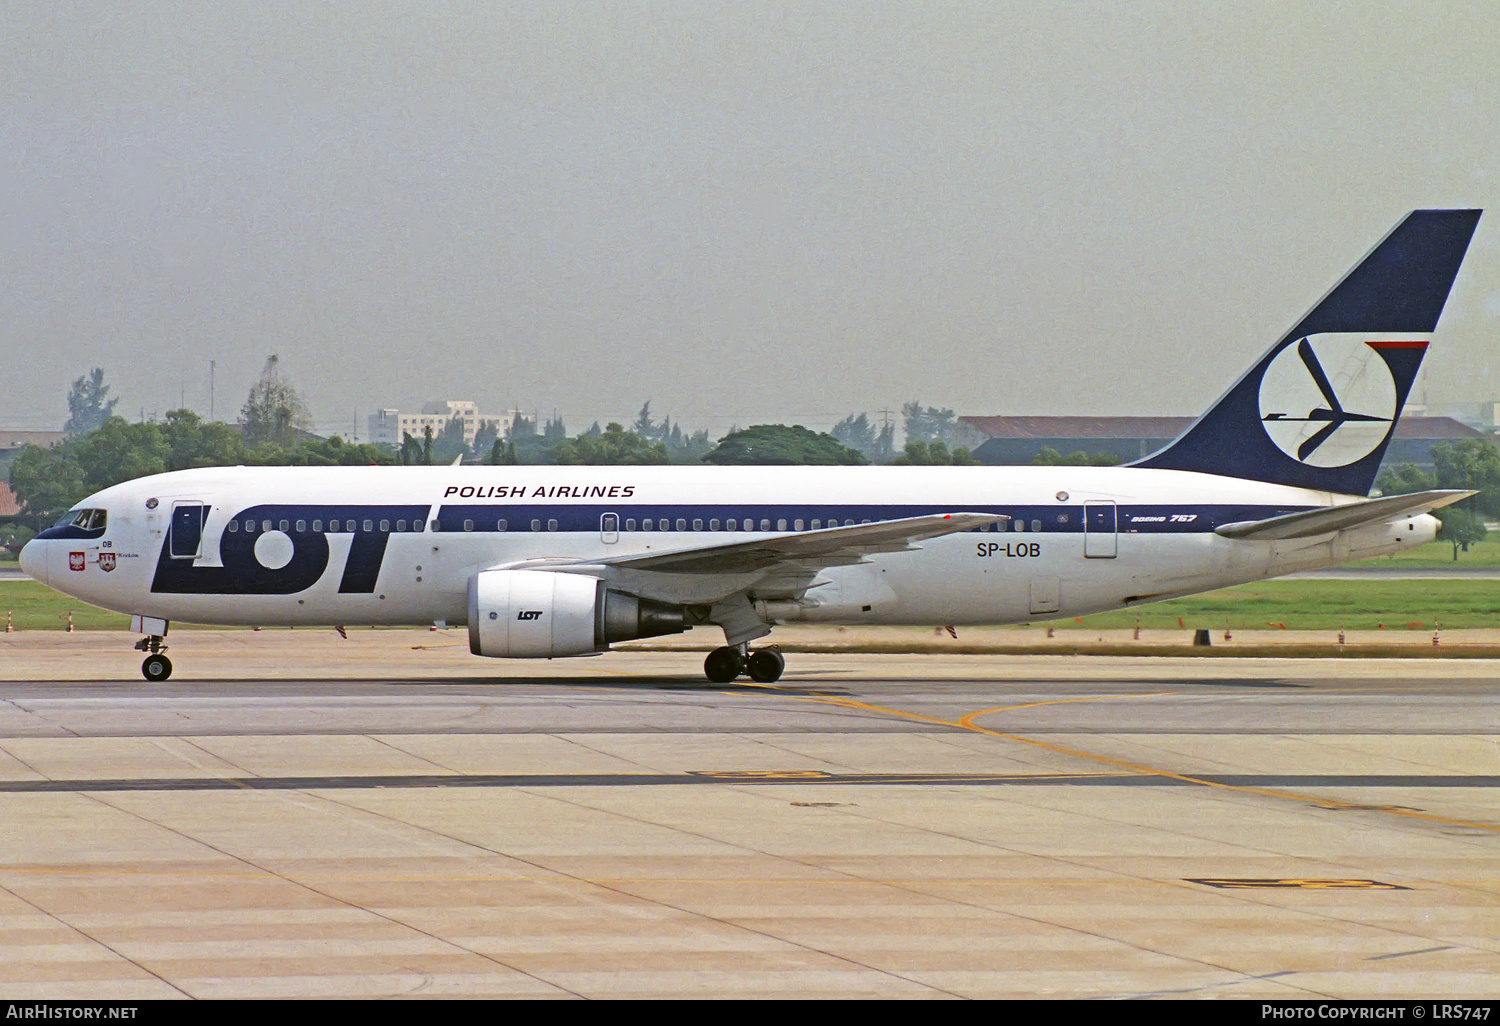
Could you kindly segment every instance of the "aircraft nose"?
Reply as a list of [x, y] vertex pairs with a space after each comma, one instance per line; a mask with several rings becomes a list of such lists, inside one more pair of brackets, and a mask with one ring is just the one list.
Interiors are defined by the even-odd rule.
[[44, 583], [48, 583], [46, 559], [47, 541], [31, 540], [24, 545], [19, 555], [19, 563], [24, 572], [33, 578]]

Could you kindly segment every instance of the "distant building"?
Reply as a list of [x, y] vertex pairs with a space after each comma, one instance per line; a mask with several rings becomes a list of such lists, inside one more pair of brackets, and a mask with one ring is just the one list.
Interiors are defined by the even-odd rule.
[[[1469, 426], [1492, 433], [1500, 429], [1500, 401], [1487, 401], [1485, 402], [1453, 403], [1434, 404], [1421, 412], [1428, 413], [1439, 413], [1457, 420]], [[1407, 404], [1407, 413], [1413, 412], [1412, 403]]]
[[1051, 448], [1064, 455], [1081, 450], [1092, 456], [1106, 453], [1124, 463], [1139, 459], [1163, 447], [1192, 423], [1192, 417], [1086, 417], [1080, 416], [980, 417], [958, 417], [961, 438], [970, 444], [973, 456], [983, 463], [998, 465], [1027, 465], [1045, 448]]
[[418, 440], [424, 439], [426, 428], [431, 427], [434, 436], [440, 435], [455, 416], [463, 422], [465, 444], [472, 447], [480, 427], [487, 422], [510, 423], [513, 413], [485, 415], [480, 413], [475, 402], [464, 400], [448, 400], [425, 404], [420, 413], [403, 413], [396, 409], [383, 409], [369, 415], [367, 422], [369, 442], [399, 447], [407, 434]]
[[[1081, 450], [1090, 456], [1108, 454], [1123, 463], [1140, 459], [1166, 446], [1193, 423], [1194, 417], [1089, 417], [1061, 416], [1017, 417], [965, 417], [959, 417], [959, 444], [970, 444], [975, 459], [990, 465], [1029, 465], [1043, 448], [1050, 448], [1065, 456]], [[1471, 439], [1493, 440], [1493, 436], [1450, 417], [1405, 416], [1399, 420], [1382, 466], [1413, 463], [1429, 473], [1433, 468], [1430, 451], [1437, 443]]]
[[367, 439], [370, 443], [391, 445], [399, 447], [401, 440], [399, 425], [400, 412], [396, 409], [383, 409], [369, 415], [367, 422]]
[[69, 438], [69, 433], [64, 431], [33, 431], [0, 429], [0, 459], [7, 457], [27, 445], [35, 445], [44, 448], [53, 448]]
[[1382, 466], [1394, 466], [1404, 463], [1413, 463], [1430, 473], [1433, 468], [1430, 450], [1441, 442], [1455, 442], [1468, 439], [1482, 439], [1494, 443], [1496, 439], [1493, 435], [1450, 417], [1404, 417], [1398, 421], [1394, 435], [1384, 457]]

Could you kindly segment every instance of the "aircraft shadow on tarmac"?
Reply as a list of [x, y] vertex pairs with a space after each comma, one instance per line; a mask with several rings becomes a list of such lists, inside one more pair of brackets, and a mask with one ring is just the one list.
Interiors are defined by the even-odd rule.
[[1311, 683], [1282, 680], [1273, 680], [1242, 678], [1219, 678], [1211, 679], [1164, 680], [1155, 683], [1165, 686], [1184, 687], [1221, 687], [1267, 689], [1305, 689], [1316, 686]]
[[939, 680], [888, 680], [873, 678], [855, 682], [799, 683], [785, 679], [773, 686], [738, 682], [714, 684], [693, 673], [677, 677], [667, 676], [555, 677], [453, 678], [429, 677], [406, 679], [270, 679], [253, 681], [242, 678], [185, 678], [154, 684], [131, 678], [90, 681], [66, 680], [39, 680], [11, 683], [60, 690], [119, 688], [143, 695], [188, 696], [210, 690], [251, 686], [259, 692], [326, 686], [331, 689], [420, 688], [465, 688], [483, 691], [513, 688], [586, 688], [655, 692], [764, 694], [773, 690], [776, 694], [843, 697], [857, 693], [862, 686], [874, 685], [899, 687], [966, 686], [1065, 690], [1059, 686], [1081, 683], [1114, 687], [1231, 688], [1262, 690], [1315, 689], [1319, 682], [1235, 678], [1165, 679], [1150, 681], [1098, 681], [1076, 682], [997, 678], [946, 678]]
[[322, 686], [343, 691], [348, 689], [423, 688], [445, 689], [462, 688], [482, 693], [513, 688], [586, 688], [636, 691], [764, 694], [768, 691], [788, 695], [844, 696], [850, 689], [780, 684], [770, 686], [736, 682], [724, 684], [709, 683], [696, 674], [679, 677], [512, 677], [489, 679], [471, 677], [394, 679], [274, 679], [251, 681], [244, 678], [185, 678], [154, 684], [132, 678], [89, 681], [67, 680], [41, 680], [9, 682], [14, 686], [44, 687], [50, 690], [88, 690], [106, 688], [159, 697], [222, 696], [222, 690], [250, 688], [261, 694], [287, 689], [305, 690]]

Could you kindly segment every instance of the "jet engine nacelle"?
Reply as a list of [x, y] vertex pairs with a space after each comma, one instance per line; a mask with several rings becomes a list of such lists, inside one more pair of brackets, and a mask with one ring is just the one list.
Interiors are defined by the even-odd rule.
[[468, 622], [471, 651], [476, 655], [507, 658], [545, 658], [585, 655], [606, 651], [613, 642], [678, 633], [686, 629], [684, 609], [607, 588], [602, 580], [585, 575], [533, 570], [484, 570], [470, 579], [468, 590]]

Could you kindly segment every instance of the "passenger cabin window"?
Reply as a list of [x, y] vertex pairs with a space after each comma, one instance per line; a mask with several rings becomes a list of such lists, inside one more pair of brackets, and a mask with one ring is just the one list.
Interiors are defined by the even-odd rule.
[[238, 521], [232, 520], [228, 522], [227, 527], [228, 532], [233, 533], [238, 532], [239, 528]]
[[508, 525], [506, 519], [502, 519], [497, 522], [497, 531], [504, 532], [508, 529]]
[[679, 518], [676, 522], [675, 529], [678, 531], [682, 531], [686, 530], [686, 520]]
[[794, 530], [799, 531], [803, 531], [803, 520], [797, 518], [794, 522]]
[[273, 530], [272, 522], [268, 519], [261, 521], [261, 531], [266, 532]]
[[306, 520], [298, 520], [295, 527], [296, 531], [300, 533], [306, 530]]
[[636, 529], [636, 521], [633, 519], [627, 519], [625, 522], [625, 530], [634, 532]]
[[703, 520], [696, 518], [693, 521], [693, 529], [695, 532], [699, 532], [703, 530]]
[[549, 519], [547, 522], [547, 531], [554, 532], [558, 530], [558, 521], [555, 519]]
[[810, 529], [815, 531], [820, 529], [821, 525], [821, 521], [818, 519], [813, 519], [810, 524]]
[[643, 521], [643, 530], [648, 532], [654, 530], [653, 526], [654, 522], [652, 518], [645, 518]]
[[761, 519], [759, 527], [760, 531], [770, 531], [770, 523], [769, 519]]
[[1031, 521], [1031, 531], [1038, 532], [1042, 529], [1042, 525], [1040, 519], [1035, 519]]
[[727, 531], [733, 532], [737, 531], [738, 528], [736, 519], [731, 518], [726, 521]]
[[314, 520], [312, 523], [312, 530], [316, 533], [321, 533], [323, 528], [322, 520]]
[[374, 526], [372, 520], [365, 520], [363, 523], [363, 530], [366, 532], [373, 532]]
[[465, 519], [463, 522], [463, 530], [466, 532], [472, 532], [474, 528], [474, 521], [471, 519]]
[[787, 531], [787, 521], [784, 519], [777, 519], [777, 531]]
[[709, 529], [716, 532], [720, 530], [720, 521], [717, 519], [711, 519], [709, 523]]
[[541, 521], [534, 518], [531, 522], [531, 531], [536, 532], [541, 532]]

